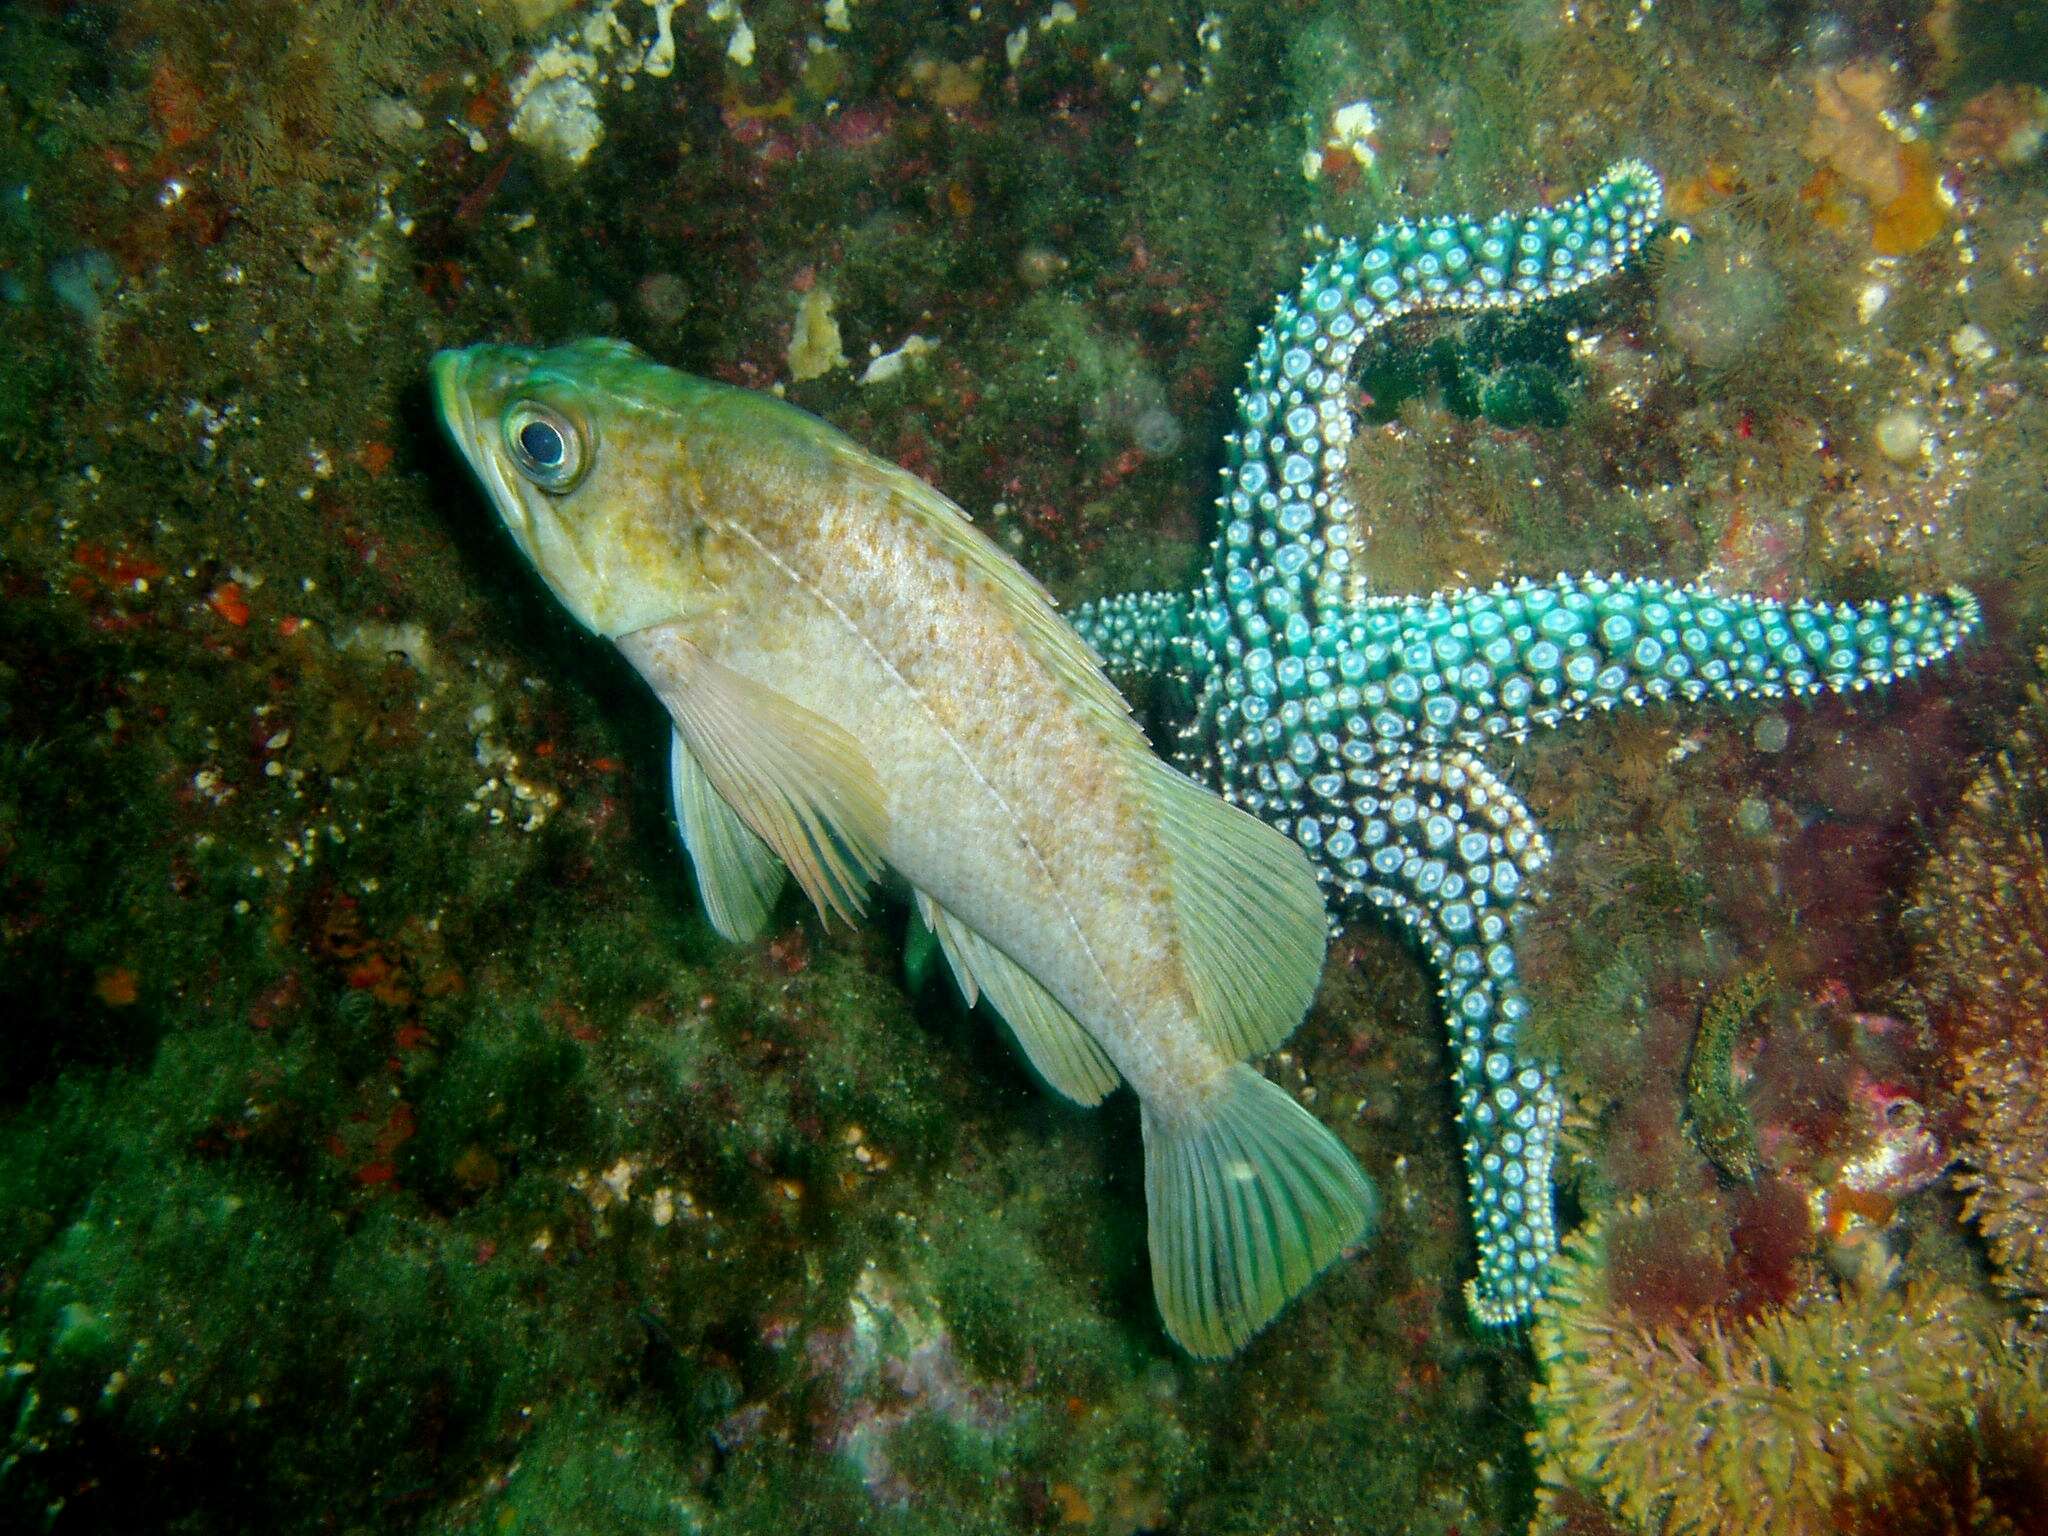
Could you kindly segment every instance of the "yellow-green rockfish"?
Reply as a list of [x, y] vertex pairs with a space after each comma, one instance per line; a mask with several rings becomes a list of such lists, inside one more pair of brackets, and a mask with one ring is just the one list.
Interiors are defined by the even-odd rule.
[[1155, 758], [1097, 661], [1038, 584], [938, 492], [793, 405], [661, 367], [625, 343], [593, 339], [545, 350], [489, 345], [439, 352], [431, 367], [440, 417], [520, 548], [578, 622], [617, 645], [671, 714], [673, 806], [711, 924], [735, 942], [759, 935], [789, 871], [820, 912], [853, 919], [885, 864], [906, 880], [970, 1004], [984, 997], [1007, 1022], [1034, 1068], [1061, 1095], [1090, 1106], [1126, 1080], [1141, 1098], [1153, 1287], [1168, 1333], [1198, 1357], [1231, 1354], [1373, 1223], [1375, 1190], [1343, 1144], [1289, 1095], [1243, 1063], [1287, 1038], [1312, 1000], [1324, 957], [1326, 915], [1309, 863], [1295, 843]]

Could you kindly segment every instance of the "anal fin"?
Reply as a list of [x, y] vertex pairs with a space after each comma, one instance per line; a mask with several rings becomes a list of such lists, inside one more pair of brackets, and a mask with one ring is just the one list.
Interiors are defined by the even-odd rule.
[[1082, 1105], [1094, 1106], [1118, 1085], [1119, 1076], [1103, 1050], [1076, 1019], [1038, 981], [987, 940], [946, 911], [921, 890], [916, 893], [918, 912], [935, 936], [970, 1007], [982, 996], [1006, 1022], [1036, 1072], [1060, 1094]]
[[683, 841], [692, 860], [704, 909], [715, 930], [730, 942], [747, 942], [759, 936], [783, 888], [786, 871], [777, 856], [713, 788], [679, 730], [672, 735], [671, 766], [672, 804]]

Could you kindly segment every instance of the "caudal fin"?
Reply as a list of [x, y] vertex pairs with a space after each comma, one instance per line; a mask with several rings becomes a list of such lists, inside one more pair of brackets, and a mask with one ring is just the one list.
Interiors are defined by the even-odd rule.
[[1283, 1090], [1242, 1064], [1230, 1069], [1223, 1089], [1200, 1117], [1178, 1118], [1143, 1108], [1149, 1236], [1155, 1295], [1168, 1335], [1194, 1356], [1219, 1359], [1239, 1349], [1348, 1245], [1368, 1237], [1378, 1218], [1378, 1197], [1373, 1184], [1339, 1140]]

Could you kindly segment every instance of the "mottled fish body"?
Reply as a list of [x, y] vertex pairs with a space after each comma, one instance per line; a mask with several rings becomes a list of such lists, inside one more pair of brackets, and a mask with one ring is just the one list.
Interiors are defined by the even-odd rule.
[[591, 340], [545, 351], [485, 346], [437, 355], [433, 375], [442, 420], [523, 551], [576, 619], [617, 645], [670, 711], [675, 811], [712, 924], [734, 941], [758, 936], [789, 871], [823, 913], [853, 918], [884, 865], [906, 879], [968, 999], [987, 998], [1050, 1086], [1085, 1105], [1127, 1080], [1142, 1100], [1154, 1288], [1169, 1333], [1198, 1356], [1231, 1353], [1372, 1223], [1373, 1189], [1340, 1141], [1244, 1062], [1287, 1037], [1311, 1000], [1322, 964], [1326, 917], [1312, 870], [1297, 845], [1157, 760], [1093, 658], [1034, 581], [932, 488], [788, 404], [662, 368], [625, 344]]

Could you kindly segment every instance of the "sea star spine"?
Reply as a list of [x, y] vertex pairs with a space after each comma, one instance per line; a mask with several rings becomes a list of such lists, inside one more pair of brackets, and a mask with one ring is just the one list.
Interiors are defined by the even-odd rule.
[[1314, 858], [1335, 919], [1369, 904], [1395, 915], [1415, 936], [1436, 973], [1450, 1031], [1480, 1272], [1466, 1292], [1475, 1317], [1494, 1325], [1525, 1319], [1556, 1249], [1551, 1193], [1553, 1138], [1561, 1113], [1552, 1064], [1529, 1058], [1519, 1039], [1530, 1008], [1518, 980], [1513, 939], [1549, 850], [1525, 805], [1477, 755], [1487, 743], [1624, 703], [1738, 698], [1882, 685], [1948, 654], [1980, 621], [1975, 599], [1961, 590], [1854, 606], [1734, 595], [1642, 577], [1583, 575], [1416, 596], [1375, 595], [1368, 585], [1343, 479], [1353, 427], [1347, 372], [1363, 338], [1404, 314], [1519, 307], [1553, 298], [1613, 273], [1643, 247], [1662, 214], [1661, 184], [1646, 164], [1625, 160], [1568, 203], [1484, 221], [1452, 216], [1383, 226], [1367, 244], [1345, 241], [1308, 269], [1259, 337], [1229, 440], [1212, 565], [1192, 592], [1122, 594], [1080, 607], [1073, 622], [1115, 675], [1175, 679], [1190, 711], [1175, 747], [1182, 764], [1297, 839]]

